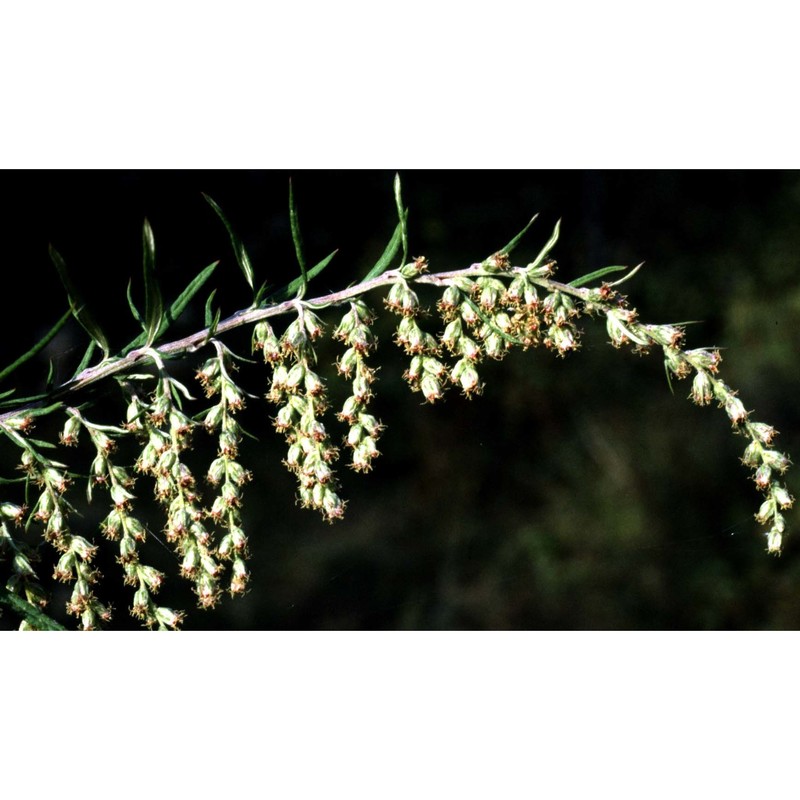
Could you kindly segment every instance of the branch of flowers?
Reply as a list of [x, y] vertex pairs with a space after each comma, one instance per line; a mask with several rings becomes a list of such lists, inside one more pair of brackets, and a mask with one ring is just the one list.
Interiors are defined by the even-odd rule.
[[[212, 335], [216, 336], [245, 325], [296, 311], [301, 301], [292, 299], [264, 308], [240, 310], [217, 324], [213, 332], [208, 327], [188, 336], [156, 347], [145, 347], [134, 349], [124, 356], [107, 359], [99, 364], [85, 369], [70, 381], [55, 388], [43, 399], [0, 414], [0, 425], [12, 419], [24, 416], [26, 412], [52, 404], [108, 377], [128, 372], [135, 366], [145, 366], [155, 362], [154, 356], [172, 357], [198, 350], [208, 342]], [[388, 270], [380, 276], [339, 291], [302, 301], [302, 305], [311, 308], [338, 306], [378, 288], [391, 285], [401, 279], [400, 270]], [[504, 270], [487, 270], [479, 263], [466, 268], [432, 274], [419, 275], [409, 279], [416, 283], [444, 287], [458, 278], [497, 277], [512, 277], [526, 271], [523, 267], [510, 267]], [[590, 298], [590, 290], [571, 286], [543, 277], [530, 278], [536, 284], [550, 291], [558, 291], [585, 300]]]

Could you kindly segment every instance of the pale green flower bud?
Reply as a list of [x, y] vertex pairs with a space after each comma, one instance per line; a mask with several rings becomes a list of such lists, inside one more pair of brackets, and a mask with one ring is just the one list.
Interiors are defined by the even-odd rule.
[[181, 567], [181, 571], [184, 576], [191, 577], [195, 574], [200, 563], [200, 554], [198, 550], [195, 546], [190, 546], [184, 555]]
[[478, 323], [480, 319], [479, 315], [470, 302], [465, 300], [461, 305], [460, 312], [461, 310], [461, 316], [468, 325], [474, 325]]
[[461, 319], [457, 318], [448, 323], [441, 337], [442, 342], [451, 352], [455, 352], [459, 342], [463, 334], [463, 324]]
[[210, 576], [215, 577], [221, 573], [223, 569], [222, 565], [218, 564], [210, 555], [202, 554], [200, 560], [203, 572]]
[[323, 333], [324, 326], [319, 317], [312, 311], [305, 309], [303, 315], [304, 322], [306, 330], [312, 340], [316, 340]]
[[690, 397], [696, 404], [701, 406], [708, 405], [713, 398], [713, 387], [712, 382], [708, 374], [703, 370], [699, 370], [695, 375], [693, 380], [692, 389]]
[[158, 591], [163, 583], [164, 577], [162, 573], [151, 566], [143, 565], [137, 565], [137, 571], [138, 575], [143, 582], [154, 592]]
[[75, 535], [71, 538], [69, 548], [70, 546], [70, 551], [76, 554], [83, 560], [88, 562], [92, 560], [97, 550], [97, 547], [90, 544], [84, 537]]
[[768, 552], [779, 554], [781, 550], [782, 542], [782, 532], [774, 528], [767, 533], [768, 543]]
[[459, 381], [463, 391], [467, 396], [480, 391], [479, 377], [477, 371], [471, 362], [467, 361], [459, 377]]
[[742, 402], [736, 397], [732, 395], [729, 395], [724, 402], [725, 409], [731, 421], [735, 426], [743, 422], [747, 419], [748, 414]]
[[364, 435], [364, 429], [362, 425], [356, 424], [349, 429], [346, 442], [349, 447], [356, 447], [363, 437]]
[[120, 484], [115, 483], [111, 486], [110, 493], [112, 500], [117, 507], [123, 507], [127, 505], [129, 501], [135, 498], [135, 496]]
[[245, 591], [249, 575], [244, 561], [240, 558], [236, 558], [233, 563], [232, 572], [232, 577], [230, 585], [230, 590], [231, 594], [240, 594]]
[[457, 286], [451, 284], [446, 287], [438, 304], [440, 310], [444, 313], [452, 313], [461, 303], [463, 298], [461, 292]]
[[169, 608], [163, 607], [159, 607], [155, 609], [154, 614], [157, 622], [162, 625], [169, 628], [176, 629], [182, 622], [184, 618], [184, 614], [181, 612], [176, 612]]
[[362, 413], [359, 416], [359, 421], [360, 423], [370, 436], [374, 437], [378, 436], [383, 429], [383, 426], [372, 414]]
[[60, 581], [66, 581], [71, 580], [73, 572], [75, 569], [75, 553], [71, 553], [69, 550], [59, 558], [54, 572], [53, 573], [53, 577]]
[[722, 359], [719, 351], [713, 350], [695, 349], [697, 350], [690, 350], [685, 352], [686, 357], [693, 366], [698, 369], [707, 369], [712, 372], [716, 372]]
[[306, 368], [303, 363], [298, 362], [292, 366], [288, 373], [286, 381], [286, 388], [290, 391], [295, 391], [303, 383], [306, 371]]
[[770, 445], [777, 434], [776, 429], [772, 426], [759, 422], [754, 422], [749, 425], [750, 432], [763, 444]]
[[353, 369], [358, 363], [360, 357], [357, 350], [351, 346], [342, 354], [337, 363], [337, 367], [339, 374], [349, 377]]
[[15, 522], [15, 523], [19, 524], [24, 516], [25, 511], [22, 507], [10, 502], [3, 502], [0, 506], [0, 515]]
[[355, 377], [352, 386], [353, 395], [359, 403], [366, 403], [372, 396], [371, 383], [368, 377], [364, 374], [360, 374]]
[[212, 461], [207, 474], [207, 478], [211, 484], [216, 485], [222, 480], [225, 475], [226, 469], [226, 460], [224, 457], [220, 457]]
[[17, 552], [14, 556], [12, 563], [14, 571], [19, 574], [22, 575], [35, 578], [36, 574], [31, 565], [27, 557], [22, 552]]
[[741, 462], [747, 466], [755, 467], [761, 463], [761, 453], [762, 449], [760, 444], [752, 440], [745, 449]]
[[325, 385], [318, 375], [310, 370], [307, 369], [304, 380], [304, 387], [307, 394], [313, 396], [319, 396], [323, 394], [325, 390]]
[[438, 378], [433, 374], [426, 372], [422, 377], [420, 381], [420, 389], [428, 402], [433, 403], [438, 400], [443, 396], [443, 392], [441, 384]]
[[762, 455], [762, 462], [773, 469], [783, 472], [789, 467], [790, 463], [789, 459], [781, 452], [774, 450], [763, 450]]
[[143, 618], [147, 611], [150, 605], [150, 596], [148, 590], [144, 587], [140, 587], [135, 591], [133, 602], [132, 612], [136, 617]]
[[756, 513], [755, 518], [759, 523], [764, 524], [775, 514], [776, 508], [775, 497], [769, 497], [764, 500], [760, 506], [759, 511]]
[[775, 484], [772, 493], [778, 506], [782, 509], [788, 509], [793, 505], [794, 499], [782, 485]]
[[484, 348], [487, 356], [498, 360], [504, 357], [506, 350], [506, 344], [501, 335], [491, 330], [483, 340]]
[[769, 485], [771, 480], [772, 472], [771, 468], [767, 465], [762, 463], [762, 465], [758, 467], [754, 476], [754, 480], [758, 489], [766, 489]]
[[71, 446], [77, 444], [79, 434], [81, 427], [81, 423], [79, 418], [74, 416], [69, 416], [66, 421], [64, 428], [60, 436], [60, 441], [65, 445]]

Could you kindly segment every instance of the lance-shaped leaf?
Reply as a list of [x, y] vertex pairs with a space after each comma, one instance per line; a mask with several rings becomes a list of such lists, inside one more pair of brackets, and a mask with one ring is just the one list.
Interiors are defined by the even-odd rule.
[[299, 300], [303, 298], [307, 289], [308, 278], [301, 234], [299, 224], [297, 210], [294, 198], [292, 182], [290, 178], [289, 186], [290, 226], [296, 255], [301, 271], [300, 284], [300, 288], [297, 295]]
[[599, 269], [569, 282], [568, 285], [577, 288], [612, 273], [626, 270], [628, 268], [624, 266], [610, 266], [608, 267]]
[[394, 181], [394, 193], [400, 226], [401, 226], [401, 237], [403, 250], [402, 261], [403, 265], [408, 261], [408, 254], [407, 209], [404, 210], [401, 192], [401, 182], [399, 173], [396, 173]]
[[46, 393], [40, 393], [38, 394], [20, 398], [14, 398], [0, 402], [0, 409], [17, 409], [27, 404], [35, 403], [48, 398], [50, 394]]
[[217, 214], [225, 226], [231, 242], [237, 262], [250, 288], [255, 291], [254, 286], [254, 271], [247, 250], [218, 205], [211, 197], [203, 193], [203, 197], [211, 206]]
[[104, 359], [108, 357], [110, 351], [107, 339], [103, 332], [90, 313], [85, 303], [77, 291], [68, 274], [64, 260], [55, 248], [50, 244], [49, 253], [51, 258], [67, 293], [72, 315], [76, 319], [103, 351]]
[[219, 308], [215, 315], [212, 306], [214, 297], [216, 293], [216, 289], [214, 289], [209, 296], [205, 305], [205, 313], [204, 315], [205, 327], [210, 329], [210, 335], [214, 335], [211, 329], [213, 324], [214, 330], [216, 327], [213, 323], [216, 315], [217, 323], [220, 315]]
[[[210, 277], [220, 262], [216, 261], [202, 270], [187, 286], [164, 314], [164, 320], [157, 336], [163, 335], [171, 324], [177, 320], [198, 292]], [[141, 334], [122, 350], [123, 355], [135, 348], [143, 345], [146, 341], [145, 334]], [[129, 294], [129, 302], [134, 317], [140, 313], [133, 304]], [[137, 317], [141, 322], [141, 315]]]
[[530, 220], [520, 233], [519, 233], [507, 244], [497, 253], [508, 255], [513, 251], [534, 222], [539, 217], [537, 212]]
[[4, 588], [0, 587], [0, 604], [6, 605], [24, 618], [24, 621], [32, 628], [38, 630], [57, 630], [62, 631], [66, 629], [46, 614], [43, 611], [20, 596]]
[[170, 325], [177, 320], [199, 290], [206, 282], [220, 262], [215, 261], [202, 270], [187, 286], [166, 312], [166, 319]]
[[402, 232], [403, 228], [402, 223], [398, 223], [392, 237], [386, 247], [382, 254], [371, 270], [365, 275], [362, 282], [368, 281], [379, 276], [388, 269], [400, 248], [402, 240]]
[[73, 380], [88, 367], [89, 363], [94, 351], [96, 345], [94, 341], [92, 341], [87, 348], [81, 361], [72, 377]]
[[263, 305], [269, 305], [279, 303], [297, 296], [303, 287], [326, 268], [338, 251], [339, 250], [335, 250], [313, 267], [307, 271], [305, 275], [294, 280], [286, 286], [270, 295]]
[[216, 293], [216, 289], [214, 289], [209, 296], [205, 305], [205, 325], [207, 332], [204, 340], [204, 344], [213, 338], [216, 334], [221, 315], [221, 311], [219, 307], [214, 312], [213, 305], [214, 297]]
[[142, 316], [140, 312], [133, 301], [131, 292], [132, 284], [132, 280], [129, 279], [126, 294], [130, 310], [137, 323], [144, 329], [145, 327]]
[[612, 287], [617, 286], [625, 282], [631, 278], [643, 267], [645, 262], [641, 262], [635, 267], [626, 275], [610, 284], [608, 284]]
[[526, 268], [530, 270], [534, 269], [542, 263], [555, 245], [558, 240], [560, 229], [560, 218], [556, 224], [553, 232], [550, 238], [544, 247], [533, 261]]
[[72, 310], [70, 307], [46, 335], [29, 350], [10, 365], [0, 372], [0, 382], [18, 368], [38, 354], [54, 337], [72, 315]]
[[157, 337], [163, 321], [163, 302], [161, 292], [155, 276], [155, 245], [153, 232], [148, 220], [145, 219], [143, 227], [143, 269], [145, 300], [144, 325], [147, 347], [151, 346]]

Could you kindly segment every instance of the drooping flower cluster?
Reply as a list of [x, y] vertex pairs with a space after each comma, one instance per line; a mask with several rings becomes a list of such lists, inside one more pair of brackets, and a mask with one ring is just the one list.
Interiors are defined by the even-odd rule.
[[167, 516], [165, 535], [168, 541], [174, 545], [181, 558], [181, 574], [193, 582], [199, 605], [204, 608], [214, 607], [220, 596], [219, 578], [224, 568], [215, 558], [212, 536], [205, 523], [205, 515], [194, 476], [182, 459], [182, 453], [188, 447], [195, 424], [181, 409], [182, 398], [192, 399], [186, 387], [168, 374], [158, 354], [153, 357], [158, 369], [156, 387], [149, 402], [143, 402], [137, 395], [132, 397], [128, 407], [127, 428], [143, 438], [146, 443], [136, 463], [136, 470], [152, 477], [155, 483], [154, 489], [157, 500], [165, 507]]
[[409, 366], [403, 375], [413, 391], [422, 393], [426, 401], [432, 403], [442, 398], [445, 390], [445, 382], [448, 370], [439, 358], [440, 346], [435, 337], [421, 328], [417, 319], [423, 314], [417, 293], [408, 285], [408, 278], [421, 273], [426, 269], [427, 265], [424, 259], [418, 259], [412, 264], [406, 265], [392, 284], [387, 297], [384, 301], [386, 307], [401, 317], [395, 335], [395, 341], [411, 358]]
[[9, 524], [21, 526], [26, 515], [26, 508], [9, 502], [5, 502], [0, 505], [0, 560], [8, 560], [11, 564], [11, 573], [6, 588], [38, 608], [43, 609], [47, 603], [47, 596], [31, 563], [36, 557], [34, 551], [26, 543], [16, 540], [9, 529]]
[[68, 613], [79, 618], [83, 630], [92, 630], [111, 619], [111, 608], [99, 601], [92, 588], [101, 575], [91, 564], [98, 549], [84, 537], [72, 533], [69, 526], [68, 517], [73, 508], [64, 495], [72, 482], [67, 473], [65, 465], [48, 458], [20, 437], [18, 443], [22, 447], [21, 468], [30, 482], [38, 488], [40, 494], [31, 509], [29, 520], [44, 525], [44, 539], [54, 547], [60, 555], [52, 577], [62, 582], [74, 584], [67, 606]]
[[318, 316], [304, 304], [297, 301], [297, 316], [286, 329], [282, 337], [278, 340], [267, 320], [254, 326], [253, 348], [262, 351], [265, 361], [272, 363], [273, 371], [268, 399], [279, 407], [273, 422], [275, 429], [284, 434], [289, 446], [285, 463], [288, 469], [296, 475], [299, 485], [299, 501], [303, 507], [316, 509], [330, 522], [344, 515], [345, 502], [337, 495], [338, 483], [332, 465], [339, 453], [332, 443], [322, 418], [327, 406], [325, 383], [316, 371], [316, 358], [313, 343], [321, 335], [323, 328]]
[[136, 589], [131, 610], [133, 616], [143, 621], [147, 626], [162, 629], [177, 629], [184, 617], [183, 613], [156, 604], [153, 597], [163, 584], [164, 575], [154, 567], [141, 563], [139, 549], [146, 539], [146, 528], [132, 510], [134, 479], [126, 468], [113, 463], [112, 456], [116, 448], [116, 442], [112, 435], [124, 435], [128, 432], [123, 429], [91, 423], [76, 409], [70, 407], [61, 440], [64, 445], [76, 445], [81, 428], [87, 431], [96, 453], [91, 466], [87, 495], [91, 499], [93, 485], [106, 487], [112, 501], [112, 508], [101, 524], [102, 533], [110, 540], [119, 542], [119, 555], [117, 560], [124, 570], [124, 583]]
[[206, 362], [197, 374], [207, 397], [218, 396], [218, 403], [207, 412], [204, 421], [205, 428], [211, 433], [218, 433], [218, 455], [208, 469], [208, 480], [213, 486], [218, 487], [218, 493], [213, 502], [209, 515], [225, 532], [216, 551], [219, 557], [231, 561], [232, 572], [228, 590], [232, 596], [244, 593], [250, 576], [245, 561], [248, 556], [248, 540], [242, 527], [241, 506], [242, 485], [251, 479], [251, 473], [237, 461], [238, 449], [242, 431], [235, 415], [244, 406], [244, 393], [232, 379], [233, 355], [230, 350], [217, 340], [212, 340], [217, 354]]
[[337, 416], [339, 420], [348, 424], [349, 430], [345, 440], [346, 444], [351, 450], [351, 466], [357, 473], [371, 470], [373, 459], [379, 455], [376, 443], [384, 427], [367, 410], [368, 404], [373, 397], [372, 384], [375, 379], [375, 370], [367, 365], [367, 354], [377, 345], [370, 327], [375, 317], [362, 299], [358, 299], [350, 302], [348, 310], [333, 334], [334, 338], [346, 344], [348, 348], [337, 361], [337, 369], [339, 374], [352, 381], [352, 394], [346, 400]]
[[[725, 412], [735, 432], [750, 439], [741, 461], [753, 470], [753, 479], [757, 488], [766, 496], [754, 518], [767, 528], [767, 550], [771, 553], [780, 554], [786, 522], [781, 512], [792, 507], [794, 499], [777, 477], [785, 473], [791, 462], [785, 454], [771, 447], [777, 433], [773, 427], [764, 423], [751, 421], [749, 412], [735, 391], [717, 376], [722, 359], [719, 350], [702, 348], [690, 350], [681, 349], [685, 333], [680, 325], [651, 325], [639, 323], [635, 310], [628, 308], [622, 297], [617, 304], [604, 308], [609, 336], [616, 347], [631, 343], [639, 352], [647, 352], [653, 345], [662, 347], [667, 373], [681, 380], [693, 376], [689, 398], [698, 406], [706, 406], [715, 401]], [[605, 295], [602, 300], [613, 300], [615, 294], [606, 288], [592, 295], [591, 302], [596, 303], [601, 292]]]

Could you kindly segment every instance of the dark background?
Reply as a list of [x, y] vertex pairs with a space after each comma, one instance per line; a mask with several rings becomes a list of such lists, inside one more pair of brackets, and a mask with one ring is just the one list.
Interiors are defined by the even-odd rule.
[[[340, 469], [348, 510], [344, 520], [332, 526], [294, 504], [294, 478], [280, 465], [285, 445], [267, 422], [274, 410], [264, 401], [251, 401], [243, 422], [260, 441], [245, 443], [242, 460], [256, 475], [246, 489], [244, 516], [253, 554], [251, 592], [243, 599], [227, 599], [213, 612], [196, 611], [172, 556], [152, 541], [145, 557], [170, 576], [161, 598], [189, 611], [187, 629], [747, 629], [800, 627], [800, 558], [791, 511], [783, 557], [767, 556], [762, 531], [752, 516], [761, 500], [739, 459], [746, 441], [733, 435], [723, 411], [691, 405], [686, 381], [670, 393], [658, 353], [644, 359], [609, 346], [602, 323], [587, 319], [582, 349], [563, 361], [540, 349], [483, 365], [484, 396], [468, 402], [452, 391], [443, 405], [423, 406], [400, 378], [405, 362], [382, 325], [375, 413], [388, 425], [375, 470], [367, 476]], [[759, 419], [780, 429], [779, 448], [800, 453], [796, 358], [800, 312], [800, 172], [487, 171], [401, 172], [413, 255], [426, 254], [434, 271], [465, 266], [499, 249], [538, 211], [539, 219], [515, 253], [515, 264], [530, 261], [562, 217], [562, 236], [554, 252], [563, 281], [610, 264], [647, 264], [624, 288], [646, 322], [701, 321], [688, 329], [688, 345], [725, 347], [722, 375]], [[122, 346], [138, 333], [124, 297], [127, 284], [141, 301], [141, 224], [146, 215], [156, 232], [157, 270], [170, 299], [205, 265], [223, 259], [211, 282], [224, 316], [250, 303], [249, 291], [233, 259], [225, 230], [199, 194], [206, 191], [222, 206], [248, 247], [258, 278], [279, 286], [297, 276], [288, 221], [288, 181], [291, 173], [309, 260], [313, 264], [338, 247], [336, 260], [312, 285], [313, 296], [344, 287], [369, 270], [394, 229], [393, 170], [377, 171], [6, 172], [2, 276], [6, 311], [2, 366], [36, 343], [67, 305], [47, 252], [48, 241], [56, 245], [114, 345]], [[82, 330], [71, 324], [37, 363], [20, 374], [20, 392], [39, 389], [51, 357], [61, 379], [69, 378], [86, 346]], [[115, 627], [133, 627], [112, 554], [102, 563], [104, 596], [115, 598]], [[259, 366], [242, 369], [242, 382], [253, 394], [264, 394], [269, 373]], [[175, 336], [201, 328], [204, 296], [176, 325]], [[123, 411], [113, 397], [100, 399], [97, 418], [116, 423]], [[100, 496], [83, 520], [90, 534], [104, 512]], [[235, 334], [225, 340], [246, 356], [249, 337]], [[213, 447], [198, 440], [197, 473]], [[144, 500], [150, 491], [142, 479], [137, 490]], [[64, 607], [57, 587], [55, 612]], [[0, 625], [15, 624], [6, 611]], [[799, 489], [791, 471], [788, 488]]]

